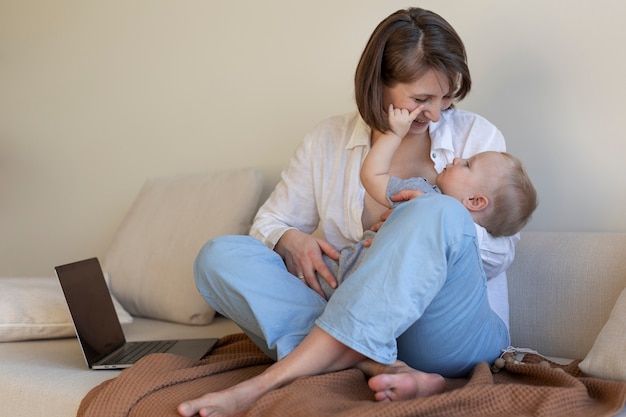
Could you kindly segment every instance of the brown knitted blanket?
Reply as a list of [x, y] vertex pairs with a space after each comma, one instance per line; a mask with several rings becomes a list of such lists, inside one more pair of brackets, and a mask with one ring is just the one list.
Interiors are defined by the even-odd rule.
[[[282, 388], [268, 393], [243, 415], [275, 417], [287, 416], [320, 417], [419, 416], [423, 417], [438, 416], [486, 417], [493, 416], [614, 416], [623, 408], [626, 398], [626, 382], [609, 381], [585, 377], [578, 368], [578, 361], [566, 366], [539, 364], [545, 358], [535, 355], [526, 355], [522, 364], [507, 363], [505, 369], [493, 375], [486, 362], [478, 365], [467, 379], [448, 379], [448, 391], [431, 397], [399, 402], [375, 402], [362, 372], [354, 369], [312, 377], [301, 378]], [[176, 416], [176, 406], [181, 402], [209, 392], [223, 389], [262, 372], [272, 362], [244, 334], [237, 334], [222, 338], [211, 354], [199, 362], [169, 354], [156, 354], [148, 356], [113, 379], [105, 382], [91, 390], [82, 401], [78, 413], [79, 417], [126, 416]]]

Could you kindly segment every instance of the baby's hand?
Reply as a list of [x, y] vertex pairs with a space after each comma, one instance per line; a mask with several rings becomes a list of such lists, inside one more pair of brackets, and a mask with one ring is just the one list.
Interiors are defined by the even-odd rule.
[[423, 106], [419, 106], [411, 112], [406, 109], [394, 108], [393, 104], [389, 104], [388, 114], [389, 122], [391, 131], [396, 135], [402, 139], [408, 132], [410, 128], [412, 122], [416, 119], [418, 114], [423, 110]]

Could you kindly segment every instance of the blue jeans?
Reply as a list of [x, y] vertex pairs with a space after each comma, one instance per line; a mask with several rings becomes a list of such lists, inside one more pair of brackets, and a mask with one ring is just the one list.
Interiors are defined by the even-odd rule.
[[487, 297], [486, 279], [476, 241], [475, 228], [469, 213], [458, 201], [443, 195], [427, 194], [398, 206], [377, 234], [371, 247], [363, 252], [359, 267], [340, 285], [328, 302], [288, 272], [280, 256], [252, 237], [246, 236], [223, 236], [209, 241], [197, 257], [195, 266], [196, 282], [200, 293], [215, 310], [232, 319], [270, 356], [279, 359], [290, 353], [316, 325], [347, 346], [380, 363], [392, 363], [396, 358], [421, 371], [438, 373], [448, 377], [463, 377], [480, 361], [493, 361], [510, 342], [507, 327], [490, 308]]

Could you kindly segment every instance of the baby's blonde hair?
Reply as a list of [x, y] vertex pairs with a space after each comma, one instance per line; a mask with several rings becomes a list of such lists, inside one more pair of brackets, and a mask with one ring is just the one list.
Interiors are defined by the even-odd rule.
[[493, 236], [510, 236], [520, 231], [527, 224], [538, 204], [537, 193], [523, 165], [519, 159], [506, 152], [500, 153], [507, 159], [510, 165], [508, 170], [501, 176], [501, 180], [490, 200], [490, 213], [480, 224]]

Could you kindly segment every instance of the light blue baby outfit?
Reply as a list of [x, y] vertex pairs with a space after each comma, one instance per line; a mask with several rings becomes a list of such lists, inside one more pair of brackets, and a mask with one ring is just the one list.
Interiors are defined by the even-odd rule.
[[290, 353], [316, 325], [342, 343], [377, 362], [390, 364], [397, 358], [416, 369], [449, 377], [465, 376], [479, 361], [493, 361], [509, 343], [508, 331], [504, 323], [492, 310], [487, 299], [486, 280], [477, 243], [475, 226], [470, 215], [463, 205], [451, 197], [435, 193], [430, 193], [399, 205], [376, 235], [371, 247], [360, 255], [360, 264], [336, 290], [328, 302], [288, 272], [281, 256], [251, 236], [222, 236], [209, 241], [200, 252], [195, 263], [196, 283], [201, 294], [218, 312], [232, 319], [270, 356], [279, 359]]

